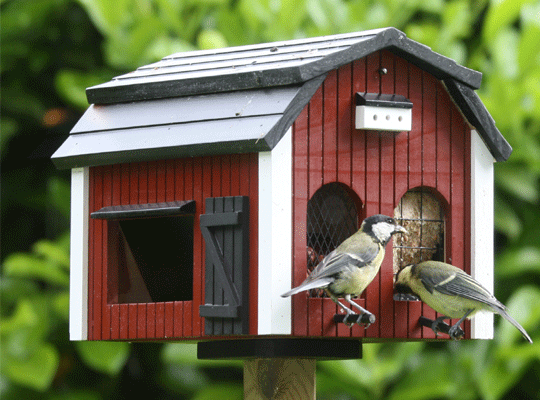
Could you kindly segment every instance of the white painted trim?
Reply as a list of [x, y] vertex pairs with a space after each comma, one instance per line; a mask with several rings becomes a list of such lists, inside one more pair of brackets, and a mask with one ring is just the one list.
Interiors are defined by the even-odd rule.
[[[495, 160], [477, 132], [472, 129], [471, 134], [471, 275], [487, 289], [492, 293], [494, 288], [494, 164]], [[492, 339], [494, 332], [494, 319], [492, 313], [480, 313], [471, 319], [471, 338], [478, 339]]]
[[259, 239], [258, 268], [259, 272], [258, 283], [258, 335], [281, 334], [291, 334], [291, 298], [283, 298], [279, 295], [291, 289], [292, 263], [291, 251], [292, 247], [292, 130], [291, 127], [272, 151], [259, 153]]
[[69, 326], [70, 340], [87, 340], [88, 314], [88, 243], [89, 199], [89, 167], [72, 169], [71, 180], [71, 234], [70, 265], [70, 291]]

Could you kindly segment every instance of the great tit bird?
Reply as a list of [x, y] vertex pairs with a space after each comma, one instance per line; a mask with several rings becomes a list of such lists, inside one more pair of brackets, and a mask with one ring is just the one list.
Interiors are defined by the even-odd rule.
[[451, 319], [460, 318], [458, 322], [449, 329], [449, 335], [454, 339], [458, 338], [457, 332], [462, 322], [479, 311], [486, 311], [498, 313], [518, 329], [526, 340], [533, 342], [523, 327], [508, 314], [504, 305], [500, 302], [486, 289], [469, 275], [460, 269], [446, 263], [435, 261], [425, 261], [418, 264], [406, 266], [397, 273], [394, 287], [396, 292], [406, 294], [413, 294], [417, 296], [425, 303], [439, 313], [444, 315], [435, 320], [431, 327], [437, 335], [437, 325], [445, 319]]
[[393, 235], [398, 232], [408, 233], [403, 227], [397, 224], [394, 218], [379, 214], [368, 217], [363, 221], [359, 230], [340, 244], [337, 248], [328, 254], [324, 258], [300, 285], [280, 296], [287, 297], [300, 292], [316, 288], [325, 289], [330, 298], [346, 312], [344, 322], [353, 311], [337, 299], [342, 296], [354, 307], [364, 313], [370, 313], [350, 299], [359, 296], [372, 281], [378, 272], [385, 254], [385, 247]]

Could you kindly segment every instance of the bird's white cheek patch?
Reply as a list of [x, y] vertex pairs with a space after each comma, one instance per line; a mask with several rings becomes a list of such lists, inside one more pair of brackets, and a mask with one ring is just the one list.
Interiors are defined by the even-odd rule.
[[385, 222], [380, 222], [372, 226], [372, 230], [375, 235], [379, 240], [379, 241], [384, 242], [388, 240], [394, 232], [395, 226], [391, 224], [389, 224]]

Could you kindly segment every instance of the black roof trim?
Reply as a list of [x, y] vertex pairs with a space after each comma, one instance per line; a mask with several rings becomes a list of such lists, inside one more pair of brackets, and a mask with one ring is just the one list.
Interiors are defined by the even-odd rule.
[[412, 109], [413, 103], [408, 99], [402, 95], [394, 94], [371, 93], [361, 92], [356, 92], [356, 105], [359, 106], [363, 105], [377, 107], [402, 108]]
[[91, 218], [96, 219], [114, 220], [119, 219], [128, 219], [154, 217], [175, 216], [195, 213], [195, 200], [186, 200], [184, 201], [180, 201], [140, 204], [134, 204], [104, 207], [97, 211], [91, 213]]
[[467, 86], [453, 80], [445, 80], [444, 83], [453, 99], [468, 121], [480, 134], [496, 161], [500, 162], [508, 159], [512, 152], [512, 148], [497, 128], [493, 119], [481, 101], [476, 92]]
[[386, 28], [377, 30], [247, 46], [234, 47], [209, 51], [200, 51], [180, 53], [167, 57], [156, 63], [142, 67], [131, 73], [116, 77], [111, 81], [87, 89], [87, 97], [90, 104], [106, 104], [202, 94], [300, 84], [379, 50], [387, 49], [434, 75], [439, 79], [454, 79], [474, 89], [480, 86], [482, 74], [478, 72], [459, 65], [454, 61], [433, 51], [428, 47], [407, 38], [404, 33], [394, 28]]

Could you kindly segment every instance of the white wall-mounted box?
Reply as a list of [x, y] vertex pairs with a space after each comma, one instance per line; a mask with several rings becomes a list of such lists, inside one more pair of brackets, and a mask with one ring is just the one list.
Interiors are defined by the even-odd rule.
[[403, 96], [399, 95], [368, 93], [356, 93], [356, 118], [355, 125], [356, 129], [388, 131], [410, 131], [412, 127], [412, 105], [414, 104]]

